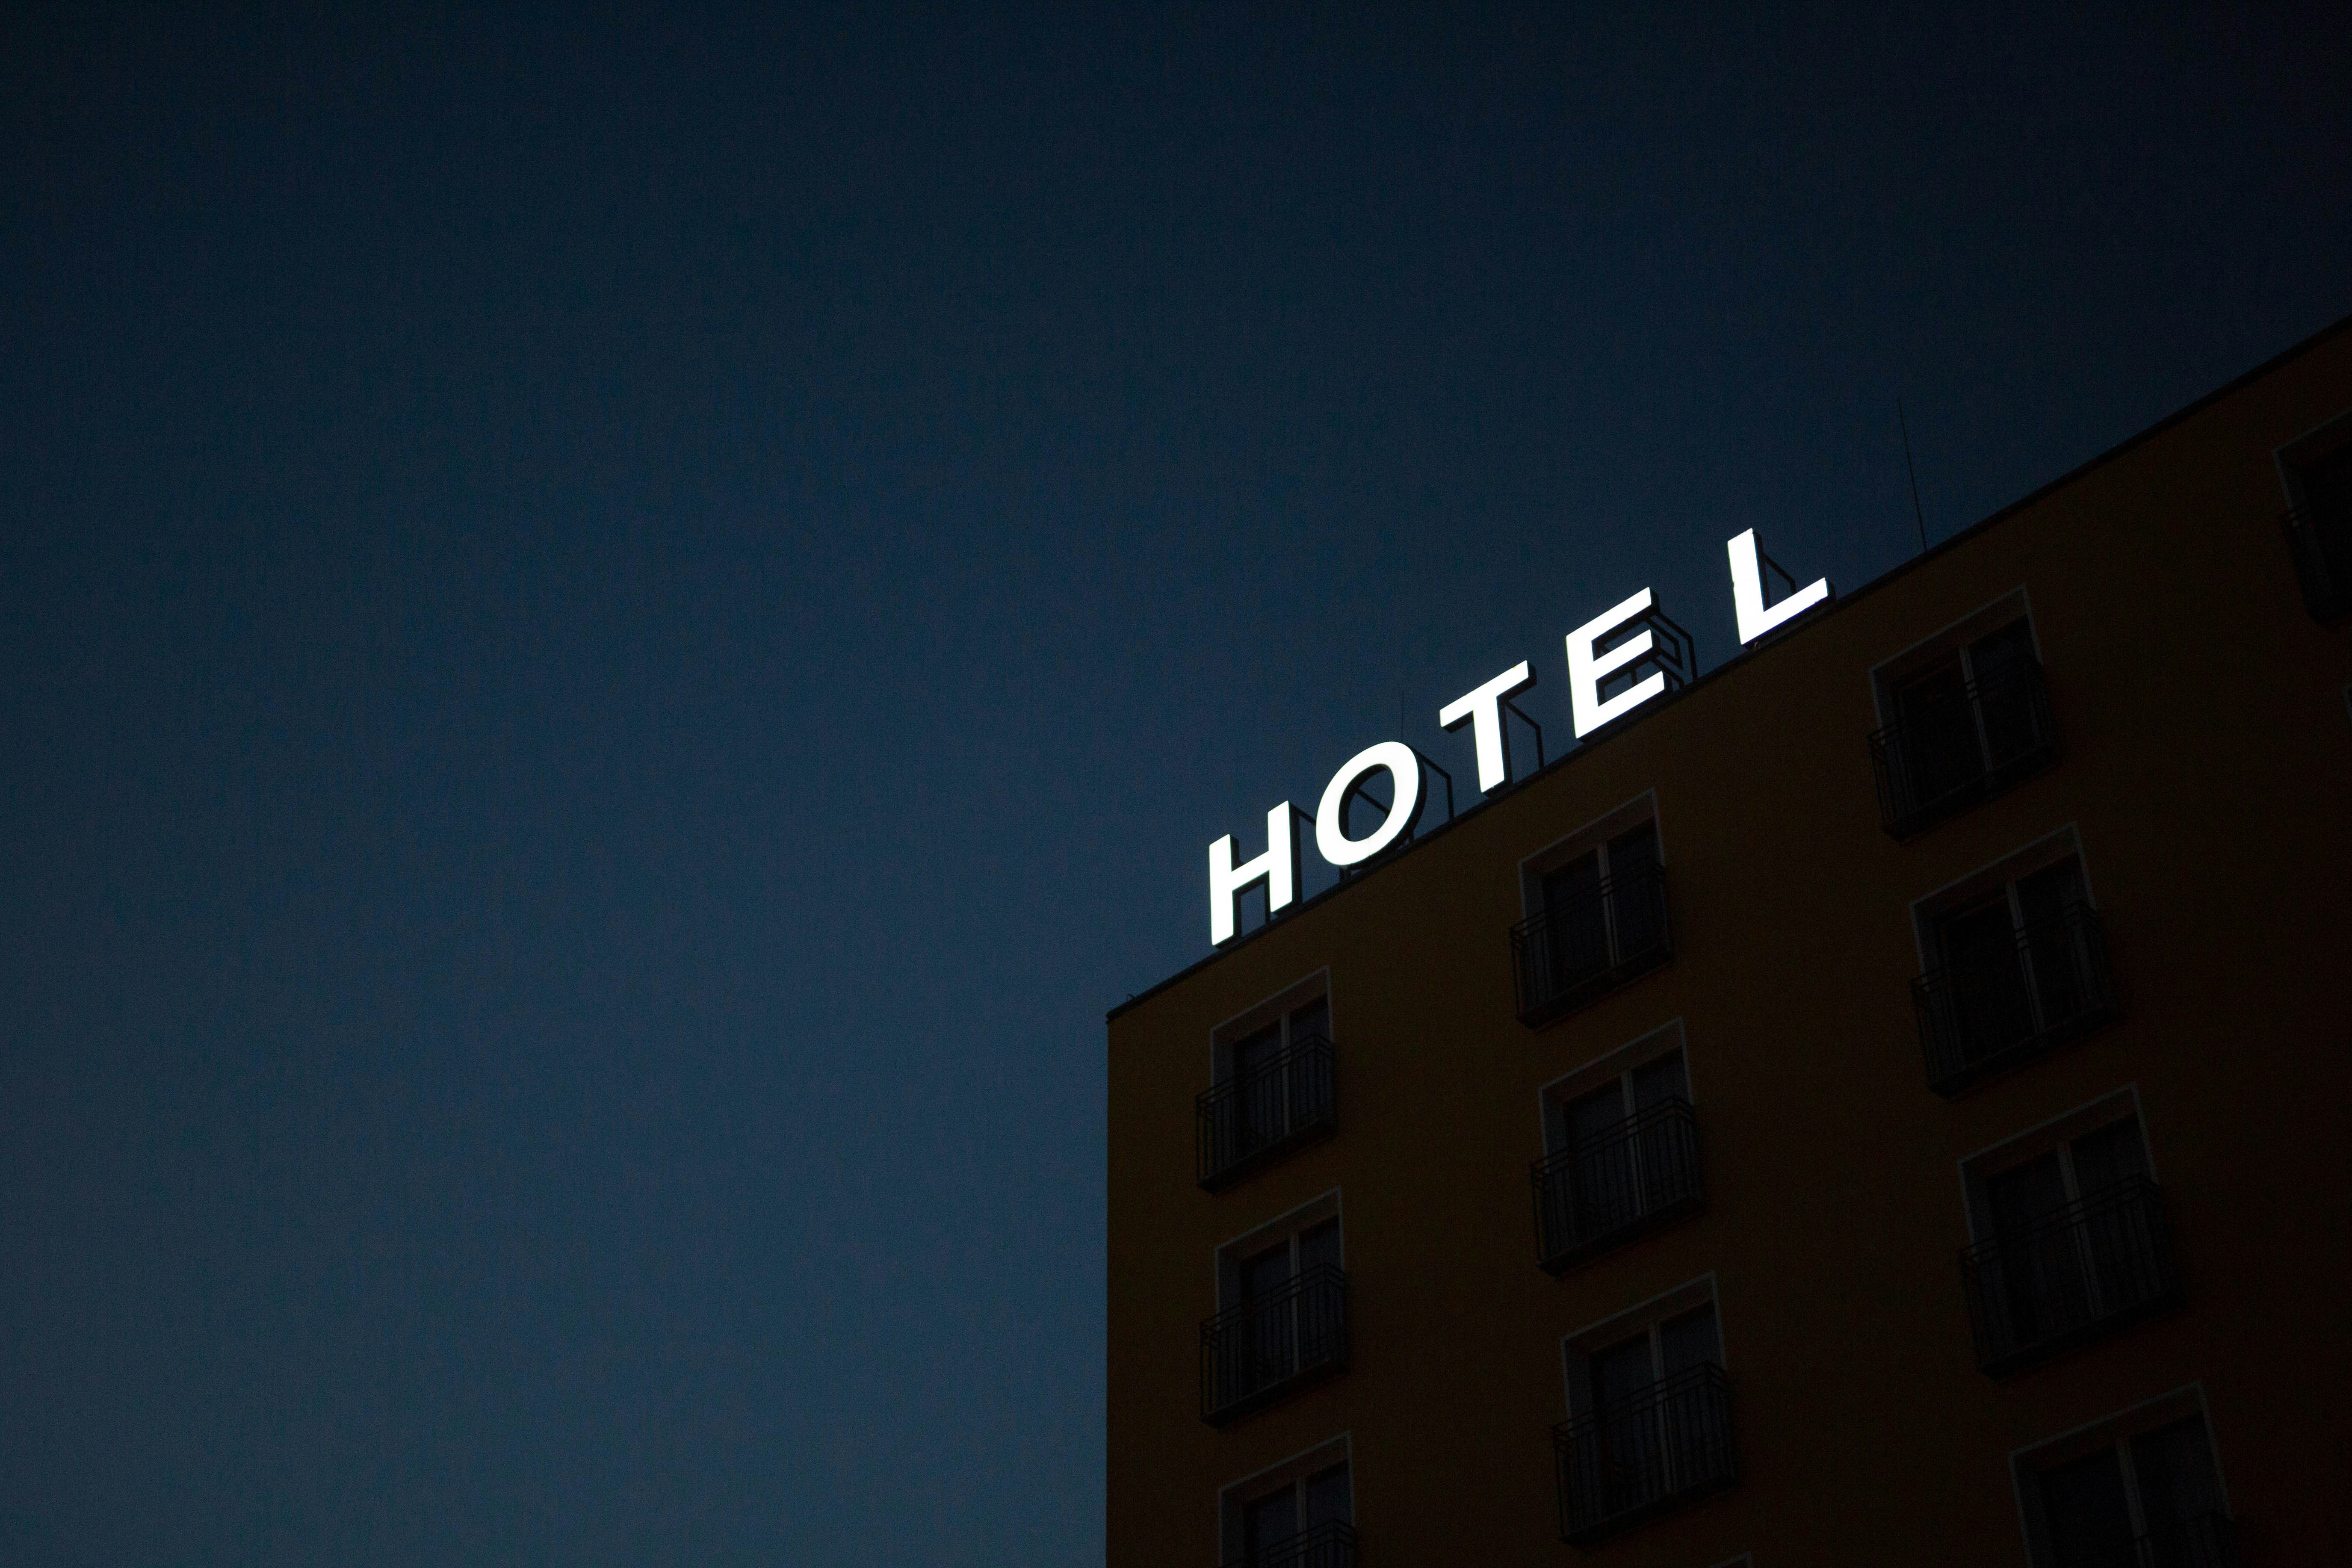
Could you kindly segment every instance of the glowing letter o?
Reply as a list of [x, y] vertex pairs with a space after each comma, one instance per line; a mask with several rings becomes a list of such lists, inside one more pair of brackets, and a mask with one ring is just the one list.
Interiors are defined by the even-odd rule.
[[[1317, 844], [1321, 856], [1333, 866], [1345, 867], [1362, 862], [1386, 848], [1414, 827], [1422, 807], [1419, 757], [1408, 744], [1391, 741], [1370, 746], [1349, 761], [1334, 776], [1321, 797], [1317, 818]], [[1386, 819], [1376, 831], [1362, 840], [1350, 840], [1343, 835], [1343, 805], [1363, 778], [1376, 769], [1387, 769], [1392, 779], [1393, 799]]]

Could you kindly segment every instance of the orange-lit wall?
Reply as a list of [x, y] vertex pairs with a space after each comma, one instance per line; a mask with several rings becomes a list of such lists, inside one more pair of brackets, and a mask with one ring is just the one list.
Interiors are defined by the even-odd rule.
[[[2352, 333], [2338, 330], [1765, 647], [1355, 881], [1116, 1013], [1109, 1025], [1108, 1557], [1115, 1568], [1215, 1563], [1219, 1487], [1339, 1433], [1350, 1434], [1360, 1560], [1378, 1565], [1553, 1563], [1580, 1556], [1558, 1540], [1549, 1427], [1564, 1416], [1561, 1336], [1699, 1275], [1714, 1272], [1741, 1479], [1733, 1489], [1597, 1547], [1612, 1563], [1706, 1568], [1742, 1552], [1778, 1563], [2024, 1563], [2011, 1451], [2189, 1383], [2202, 1383], [2219, 1464], [2250, 1565], [2352, 1561], [2352, 631], [2316, 626], [2300, 598], [2276, 520], [2284, 501], [2273, 450], [2352, 407]], [[1977, 1370], [1955, 1256], [1969, 1238], [1958, 1160], [2124, 1085], [2137, 1085], [2188, 1305], [2003, 1382]], [[1908, 906], [1930, 890], [2064, 825], [2075, 826], [2122, 995], [2120, 1023], [1949, 1102], [1927, 1089], [1907, 984], [1921, 968]], [[2055, 768], [1906, 844], [1883, 833], [1864, 738], [1877, 726], [1870, 667], [2020, 585], [2028, 591], [2063, 751]], [[1707, 1190], [1705, 1212], [1554, 1280], [1536, 1266], [1527, 1169], [1542, 1150], [1538, 1087], [1674, 1018], [1683, 1019]], [[1507, 930], [1521, 918], [1520, 858], [1634, 796], [1655, 790], [1676, 950], [1671, 965], [1541, 1031], [1516, 1021]], [[1218, 1245], [1334, 1186], [1342, 1190], [1354, 1355], [1346, 1374], [1220, 1431], [1199, 1418], [1199, 1324], [1218, 1308], [1212, 1259]], [[1212, 1196], [1194, 1184], [1194, 1097], [1210, 1084], [1213, 1026], [1328, 965], [1339, 1094], [1338, 1134]]]

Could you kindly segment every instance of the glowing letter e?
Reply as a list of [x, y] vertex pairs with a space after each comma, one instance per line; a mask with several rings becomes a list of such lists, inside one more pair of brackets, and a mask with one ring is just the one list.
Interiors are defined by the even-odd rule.
[[1566, 642], [1574, 734], [1580, 739], [1666, 689], [1665, 675], [1656, 671], [1605, 703], [1599, 695], [1601, 680], [1653, 651], [1654, 635], [1645, 627], [1602, 655], [1595, 655], [1596, 643], [1652, 606], [1652, 592], [1646, 588], [1567, 636]]
[[1230, 834], [1220, 838], [1209, 847], [1212, 945], [1223, 944], [1235, 935], [1235, 906], [1241, 894], [1261, 879], [1266, 883], [1266, 910], [1269, 918], [1295, 900], [1297, 885], [1297, 849], [1293, 836], [1291, 805], [1286, 801], [1269, 811], [1266, 817], [1267, 847], [1262, 855], [1238, 867], [1234, 864], [1234, 840]]

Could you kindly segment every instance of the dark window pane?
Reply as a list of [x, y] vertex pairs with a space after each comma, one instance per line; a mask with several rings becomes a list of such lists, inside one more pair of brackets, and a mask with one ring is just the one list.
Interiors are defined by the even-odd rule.
[[1334, 1217], [1308, 1228], [1300, 1234], [1300, 1266], [1302, 1270], [1326, 1265], [1337, 1266], [1340, 1260], [1339, 1222]]
[[2086, 934], [2069, 913], [2084, 901], [2079, 863], [2071, 858], [2019, 879], [2017, 889], [2020, 910], [2024, 922], [2026, 956], [2041, 1027], [2054, 1028], [2084, 1012], [2092, 994]]
[[1658, 859], [1657, 842], [1654, 823], [1646, 821], [1609, 841], [1609, 872], [1612, 877], [1619, 877], [1655, 865]]
[[1955, 654], [1896, 685], [1893, 694], [1897, 731], [1893, 763], [1901, 796], [1915, 805], [1932, 801], [1971, 781], [1981, 772], [1982, 763], [1974, 711], [1969, 702], [1959, 657]]
[[1973, 677], [1980, 689], [2000, 682], [2033, 659], [2030, 623], [2021, 618], [1972, 643], [1969, 654]]
[[2005, 1237], [2023, 1235], [2064, 1206], [2066, 1201], [2062, 1172], [2055, 1152], [1989, 1176], [1986, 1185], [1996, 1234]]
[[1592, 1392], [1597, 1409], [1605, 1412], [1646, 1392], [1654, 1382], [1650, 1337], [1646, 1331], [1639, 1335], [1591, 1353], [1590, 1363]]
[[1673, 1099], [1687, 1099], [1687, 1089], [1682, 1052], [1675, 1051], [1636, 1068], [1632, 1075], [1634, 1107], [1637, 1112]]
[[1349, 1467], [1343, 1462], [1310, 1477], [1305, 1484], [1306, 1508], [1306, 1526], [1310, 1530], [1321, 1524], [1351, 1521], [1351, 1498]]
[[2117, 1455], [2108, 1449], [2045, 1472], [2040, 1479], [2042, 1500], [2055, 1562], [2062, 1566], [2100, 1558], [2101, 1553], [2121, 1553], [2114, 1561], [2129, 1563], [2133, 1537]]
[[1944, 971], [1942, 1005], [1962, 1060], [1975, 1060], [2036, 1032], [2032, 997], [2021, 961], [2013, 920], [2005, 891], [1990, 899], [1937, 918], [1934, 927], [1936, 944]]
[[1289, 1041], [1294, 1044], [1310, 1037], [1328, 1037], [1329, 1031], [1328, 998], [1318, 998], [1291, 1012], [1289, 1019]]
[[1244, 1550], [1246, 1562], [1256, 1563], [1274, 1548], [1291, 1541], [1298, 1532], [1297, 1507], [1295, 1488], [1286, 1486], [1276, 1493], [1246, 1504], [1244, 1510]]
[[2063, 918], [2066, 911], [2085, 900], [2079, 860], [2070, 858], [2020, 879], [2017, 884], [2019, 908], [2023, 921], [2028, 927], [2041, 926]]
[[1235, 1043], [1231, 1053], [1235, 1091], [1232, 1103], [1234, 1153], [1236, 1157], [1265, 1145], [1281, 1135], [1286, 1126], [1285, 1083], [1276, 1065], [1282, 1048], [1281, 1026], [1276, 1022]]
[[2301, 467], [2300, 477], [2307, 506], [2321, 519], [2341, 524], [2352, 516], [2352, 446], [2327, 457]]
[[2220, 1492], [2212, 1466], [2203, 1417], [2200, 1415], [2136, 1438], [2131, 1443], [2134, 1475], [2138, 1487], [2144, 1513], [2150, 1533], [2220, 1510]]
[[1545, 918], [1541, 952], [1546, 984], [1538, 989], [1544, 994], [1555, 994], [1609, 966], [1606, 917], [1600, 900], [1601, 874], [1598, 853], [1593, 851], [1546, 875], [1542, 883]]
[[2073, 1152], [2077, 1191], [2086, 1197], [2126, 1179], [2146, 1174], [2145, 1148], [2137, 1117], [2126, 1119], [2074, 1140]]
[[1721, 1356], [1715, 1309], [1711, 1304], [1661, 1325], [1662, 1373], [1666, 1379], [1702, 1364], [1720, 1364]]
[[1287, 1286], [1291, 1278], [1291, 1258], [1289, 1242], [1286, 1237], [1283, 1242], [1244, 1259], [1240, 1267], [1240, 1291], [1243, 1301], [1252, 1301], [1274, 1294]]
[[1635, 1218], [1640, 1211], [1631, 1142], [1622, 1135], [1626, 1118], [1622, 1082], [1612, 1079], [1606, 1085], [1567, 1104], [1563, 1119], [1572, 1156], [1567, 1176], [1572, 1233], [1582, 1237], [1602, 1235]]
[[2075, 1226], [2056, 1222], [2067, 1204], [2058, 1156], [2055, 1152], [1988, 1178], [1987, 1190], [1998, 1247], [1988, 1264], [1984, 1283], [2005, 1310], [2010, 1342], [2032, 1343], [2066, 1323], [2080, 1321], [2087, 1310], [2088, 1299]]

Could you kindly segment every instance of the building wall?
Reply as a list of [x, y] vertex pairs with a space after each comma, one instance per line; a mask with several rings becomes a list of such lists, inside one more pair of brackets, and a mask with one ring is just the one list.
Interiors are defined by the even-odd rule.
[[[2185, 1384], [2203, 1385], [2219, 1465], [2250, 1564], [2352, 1560], [2352, 632], [2310, 619], [2280, 538], [2277, 447], [2352, 407], [2352, 333], [2337, 331], [1795, 629], [1326, 898], [1114, 1014], [1109, 1027], [1108, 1544], [1114, 1568], [1215, 1563], [1219, 1488], [1339, 1433], [1350, 1435], [1360, 1551], [1367, 1563], [1554, 1563], [1580, 1555], [1558, 1540], [1549, 1427], [1563, 1417], [1562, 1335], [1703, 1274], [1715, 1276], [1740, 1473], [1735, 1489], [1597, 1547], [1613, 1563], [1703, 1568], [1751, 1550], [1757, 1563], [2023, 1563], [2011, 1452]], [[1969, 1237], [1958, 1160], [2123, 1086], [2137, 1086], [2188, 1305], [2009, 1380], [1977, 1370], [1956, 1257]], [[1950, 1102], [1927, 1089], [1907, 984], [1920, 970], [1911, 901], [2046, 833], [2074, 826], [2123, 999], [2120, 1023]], [[1865, 737], [1878, 726], [1870, 667], [2019, 586], [2028, 592], [2063, 752], [2054, 769], [1905, 844], [1882, 832]], [[1706, 1211], [1555, 1280], [1536, 1267], [1527, 1167], [1542, 1151], [1538, 1089], [1577, 1066], [1680, 1017], [1705, 1162]], [[1655, 791], [1676, 944], [1672, 964], [1547, 1029], [1516, 1022], [1507, 930], [1522, 917], [1520, 859], [1643, 792]], [[1199, 1419], [1198, 1326], [1215, 1310], [1217, 1246], [1331, 1187], [1341, 1190], [1355, 1347], [1348, 1373], [1220, 1432]], [[1339, 1062], [1339, 1133], [1213, 1196], [1194, 1184], [1193, 1100], [1211, 1081], [1211, 1029], [1272, 992], [1327, 966]]]

